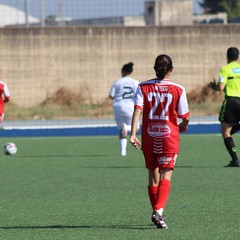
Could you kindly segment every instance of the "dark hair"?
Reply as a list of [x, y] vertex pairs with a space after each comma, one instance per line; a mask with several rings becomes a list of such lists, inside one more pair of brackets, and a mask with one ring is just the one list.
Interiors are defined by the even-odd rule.
[[228, 47], [227, 54], [227, 58], [231, 61], [237, 60], [239, 56], [239, 50], [235, 47], [230, 47], [229, 49]]
[[171, 59], [168, 55], [162, 54], [163, 55], [159, 55], [156, 59], [155, 62], [154, 69], [156, 73], [156, 75], [160, 80], [164, 79], [164, 78], [169, 71], [173, 68], [172, 60]]
[[122, 70], [123, 73], [128, 74], [132, 73], [133, 71], [133, 67], [134, 63], [130, 62], [127, 64], [123, 65]]

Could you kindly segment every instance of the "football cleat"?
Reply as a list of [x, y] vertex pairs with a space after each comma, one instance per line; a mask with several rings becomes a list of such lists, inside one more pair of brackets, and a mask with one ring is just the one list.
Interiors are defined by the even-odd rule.
[[126, 156], [126, 150], [122, 150], [120, 154], [122, 155], [120, 156]]
[[167, 229], [168, 227], [165, 221], [165, 219], [166, 221], [165, 216], [161, 216], [157, 211], [153, 211], [152, 216], [151, 218], [153, 223], [157, 226], [157, 228], [163, 229]]
[[224, 167], [240, 167], [240, 161], [238, 160], [236, 161], [230, 161], [230, 163]]

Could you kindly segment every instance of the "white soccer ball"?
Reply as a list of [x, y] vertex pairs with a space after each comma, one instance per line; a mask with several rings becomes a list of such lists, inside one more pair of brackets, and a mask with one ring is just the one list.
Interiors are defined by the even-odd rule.
[[12, 143], [13, 142], [9, 142], [5, 144], [4, 147], [4, 153], [7, 155], [12, 155], [16, 154], [17, 150], [17, 148], [16, 144]]

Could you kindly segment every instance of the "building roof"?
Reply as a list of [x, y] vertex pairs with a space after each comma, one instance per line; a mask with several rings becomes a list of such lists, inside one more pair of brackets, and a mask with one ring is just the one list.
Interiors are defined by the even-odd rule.
[[[4, 27], [10, 25], [26, 24], [25, 16], [25, 12], [22, 11], [12, 7], [6, 5], [0, 4], [0, 17], [1, 15], [0, 22], [0, 27]], [[40, 22], [39, 19], [29, 15], [28, 18], [28, 23], [30, 24], [34, 23], [38, 23]]]

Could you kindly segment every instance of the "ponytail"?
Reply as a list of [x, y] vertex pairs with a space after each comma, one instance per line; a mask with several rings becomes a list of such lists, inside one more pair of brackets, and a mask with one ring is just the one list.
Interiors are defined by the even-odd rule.
[[156, 58], [154, 67], [156, 74], [156, 75], [160, 80], [164, 79], [164, 78], [167, 74], [172, 68], [173, 67], [172, 65], [172, 61], [170, 57], [167, 55], [164, 54], [160, 55]]

